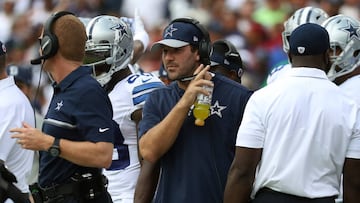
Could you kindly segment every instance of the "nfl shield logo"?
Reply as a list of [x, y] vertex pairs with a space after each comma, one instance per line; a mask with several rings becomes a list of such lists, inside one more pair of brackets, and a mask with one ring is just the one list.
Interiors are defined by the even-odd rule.
[[305, 51], [305, 47], [297, 47], [298, 53], [303, 54]]

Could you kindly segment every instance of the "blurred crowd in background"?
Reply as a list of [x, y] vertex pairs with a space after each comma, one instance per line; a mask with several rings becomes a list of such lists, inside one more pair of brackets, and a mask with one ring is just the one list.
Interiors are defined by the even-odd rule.
[[33, 91], [33, 98], [35, 106], [40, 113], [46, 112], [47, 102], [52, 94], [52, 90], [47, 74], [40, 74], [41, 66], [31, 66], [30, 60], [38, 56], [39, 45], [38, 40], [41, 33], [42, 25], [52, 12], [66, 10], [73, 12], [79, 17], [86, 17], [90, 18], [102, 14], [108, 14], [120, 17], [133, 17], [136, 8], [143, 21], [150, 38], [150, 42], [144, 54], [138, 62], [143, 71], [158, 74], [161, 63], [161, 53], [149, 52], [152, 43], [162, 38], [162, 31], [169, 21], [175, 18], [189, 16], [197, 19], [209, 30], [211, 41], [219, 39], [227, 39], [235, 45], [241, 55], [246, 68], [242, 80], [243, 85], [253, 90], [257, 90], [265, 85], [266, 77], [273, 67], [287, 63], [287, 56], [282, 48], [282, 39], [283, 23], [295, 10], [307, 6], [312, 6], [321, 8], [331, 16], [342, 13], [360, 20], [360, 1], [356, 0], [0, 0], [0, 41], [5, 43], [8, 55], [8, 65], [31, 69], [31, 76], [27, 75], [23, 77], [31, 77], [31, 84]]

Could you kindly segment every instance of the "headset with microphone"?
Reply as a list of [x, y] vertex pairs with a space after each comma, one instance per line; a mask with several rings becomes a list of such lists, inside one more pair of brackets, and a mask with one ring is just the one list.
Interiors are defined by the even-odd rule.
[[31, 64], [36, 65], [41, 64], [43, 59], [44, 60], [45, 60], [55, 55], [59, 49], [58, 40], [57, 36], [52, 32], [52, 27], [56, 20], [65, 15], [74, 15], [73, 13], [66, 11], [61, 11], [55, 13], [51, 15], [49, 19], [45, 22], [44, 27], [44, 31], [43, 36], [40, 41], [40, 45], [41, 53], [42, 55], [37, 58], [30, 60]]
[[[210, 65], [210, 56], [212, 52], [212, 47], [209, 34], [207, 30], [200, 24], [200, 22], [195, 19], [191, 18], [178, 18], [173, 20], [168, 24], [170, 25], [176, 22], [188, 23], [193, 25], [201, 32], [203, 37], [202, 38], [199, 42], [198, 47], [198, 51], [200, 58], [200, 62], [206, 66], [206, 65]], [[175, 79], [183, 82], [192, 80], [197, 75], [192, 75], [194, 76], [182, 77], [177, 79]]]
[[240, 55], [235, 46], [229, 41], [224, 39], [216, 40], [213, 44], [213, 50], [211, 57], [211, 66], [219, 65], [220, 64], [222, 66], [226, 66], [226, 68], [232, 70], [237, 71], [238, 78], [239, 77], [241, 77], [244, 71], [244, 68], [241, 56]]
[[191, 18], [178, 18], [173, 20], [168, 24], [170, 25], [176, 22], [188, 23], [193, 25], [201, 32], [203, 36], [199, 43], [198, 47], [198, 51], [200, 56], [200, 60], [202, 64], [206, 65], [210, 65], [210, 57], [212, 50], [212, 48], [209, 34], [207, 30], [200, 24], [200, 22], [195, 19]]

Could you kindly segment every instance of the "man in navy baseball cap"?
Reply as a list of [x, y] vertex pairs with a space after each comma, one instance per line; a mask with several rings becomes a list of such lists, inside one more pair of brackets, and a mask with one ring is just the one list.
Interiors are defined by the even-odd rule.
[[[171, 56], [174, 54], [169, 54], [169, 51], [179, 51], [180, 49], [184, 49], [189, 48], [192, 53], [195, 53], [194, 58], [184, 59], [184, 63], [179, 61], [173, 61], [173, 59], [169, 58], [164, 63], [164, 67], [168, 73], [169, 79], [174, 80], [188, 81], [192, 79], [194, 71], [197, 66], [201, 64], [205, 65], [205, 66], [210, 64], [211, 44], [209, 34], [203, 25], [199, 23], [196, 19], [190, 18], [177, 18], [170, 22], [168, 26], [164, 29], [163, 34], [162, 40], [158, 41], [151, 46], [151, 51], [157, 51], [162, 50], [163, 60], [164, 60], [166, 56]], [[182, 72], [177, 72], [177, 66], [180, 64], [188, 66], [188, 62], [193, 68], [186, 73]], [[195, 59], [194, 64], [192, 64], [191, 59]]]
[[201, 31], [195, 24], [186, 22], [176, 21], [167, 26], [163, 33], [163, 38], [162, 40], [157, 42], [151, 47], [151, 51], [155, 51], [163, 46], [163, 45], [174, 48], [179, 48], [190, 44], [196, 46], [198, 46], [200, 42], [204, 37], [203, 33]]
[[292, 32], [289, 43], [290, 44], [290, 48], [289, 52], [293, 55], [303, 55], [301, 56], [310, 55], [316, 55], [324, 53], [330, 48], [329, 36], [327, 30], [321, 26], [317, 24], [311, 23], [307, 23], [302, 25], [301, 25]]
[[311, 23], [306, 23], [296, 28], [292, 33], [290, 37], [289, 42], [290, 47], [288, 56], [291, 63], [293, 67], [315, 67], [321, 69], [327, 73], [330, 67], [330, 60], [329, 53], [330, 47], [329, 36], [327, 30], [321, 26], [317, 24]]
[[[162, 62], [169, 79], [173, 81], [165, 88], [160, 88], [150, 94], [146, 101], [139, 126], [139, 150], [143, 159], [142, 166], [136, 188], [135, 195], [135, 200], [147, 202], [222, 202], [223, 198], [224, 185], [234, 152], [233, 146], [246, 104], [252, 92], [238, 83], [218, 74], [209, 73], [210, 65], [210, 55], [211, 45], [208, 32], [195, 20], [184, 18], [172, 20], [164, 30], [163, 39], [153, 45], [152, 50], [161, 48]], [[212, 102], [210, 106], [203, 108], [209, 116], [203, 126], [196, 126], [197, 108], [193, 108], [195, 101], [200, 97]], [[180, 183], [175, 177], [183, 177]], [[215, 162], [220, 167], [213, 167]], [[201, 143], [210, 143], [210, 145]]]

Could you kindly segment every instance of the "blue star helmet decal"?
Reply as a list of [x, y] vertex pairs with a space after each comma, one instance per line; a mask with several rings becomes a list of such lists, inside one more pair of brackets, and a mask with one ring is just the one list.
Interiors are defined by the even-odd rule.
[[349, 27], [345, 28], [342, 29], [346, 32], [348, 32], [349, 36], [349, 38], [353, 38], [353, 36], [356, 36], [354, 37], [359, 38], [359, 36], [357, 32], [359, 28], [360, 27], [355, 27], [350, 23], [349, 22]]
[[120, 24], [118, 24], [114, 26], [109, 29], [115, 30], [119, 30], [121, 34], [121, 36], [126, 35], [128, 34], [125, 26]]
[[173, 24], [170, 25], [170, 26], [166, 28], [165, 32], [164, 37], [165, 38], [168, 36], [172, 37], [174, 31], [178, 30], [178, 29], [173, 27]]

